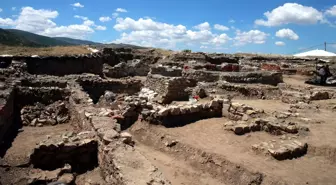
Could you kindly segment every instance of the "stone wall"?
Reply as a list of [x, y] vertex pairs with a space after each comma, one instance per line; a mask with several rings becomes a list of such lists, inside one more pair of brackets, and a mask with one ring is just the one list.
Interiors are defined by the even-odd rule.
[[189, 94], [190, 93], [185, 90], [189, 87], [193, 87], [197, 85], [195, 80], [191, 79], [187, 79], [183, 77], [174, 77], [172, 78], [166, 77], [159, 75], [149, 75], [145, 83], [145, 86], [154, 91], [159, 95], [158, 101], [161, 103], [168, 104], [174, 101], [188, 100]]
[[56, 87], [44, 87], [40, 88], [32, 87], [17, 87], [16, 90], [15, 99], [17, 103], [14, 105], [19, 107], [17, 108], [21, 108], [26, 105], [32, 105], [36, 102], [39, 102], [45, 104], [50, 104], [56, 101], [61, 100], [65, 100], [69, 97], [70, 93], [68, 90]]
[[150, 74], [158, 74], [164, 76], [175, 77], [182, 76], [182, 69], [177, 67], [174, 68], [165, 66], [159, 66], [155, 67], [152, 67], [150, 70]]
[[220, 80], [223, 80], [228, 82], [237, 83], [259, 83], [263, 84], [276, 85], [283, 82], [282, 73], [272, 72], [268, 72], [264, 71], [266, 72], [249, 72], [229, 73], [221, 73], [220, 78]]
[[112, 67], [108, 65], [105, 64], [104, 67], [104, 75], [107, 77], [116, 78], [120, 78], [130, 76], [147, 76], [147, 75], [150, 70], [149, 64], [139, 59], [135, 59], [127, 62], [122, 62]]
[[188, 69], [183, 72], [183, 77], [190, 79], [193, 79], [199, 82], [214, 82], [219, 80], [220, 78], [220, 72], [210, 71], [196, 70]]
[[[0, 97], [0, 143], [1, 141], [2, 142], [7, 133], [7, 132], [10, 128], [13, 122], [14, 116], [14, 93], [13, 89], [8, 89], [6, 90], [1, 92]], [[0, 149], [1, 147], [1, 143], [0, 144]], [[1, 149], [0, 151], [1, 153]]]
[[113, 93], [122, 94], [126, 94], [131, 95], [136, 93], [140, 91], [142, 84], [140, 80], [129, 80], [125, 81], [117, 80], [107, 80], [99, 78], [94, 80], [88, 79], [82, 79], [77, 81], [90, 96], [94, 103], [97, 103], [99, 99], [105, 92], [106, 91], [112, 91]]
[[223, 104], [229, 104], [229, 100], [216, 99], [209, 102], [175, 106], [164, 107], [156, 110], [156, 111], [149, 115], [143, 115], [143, 118], [147, 121], [153, 124], [159, 124], [163, 125], [167, 127], [172, 127], [181, 126], [203, 119], [217, 117], [222, 117]]
[[90, 55], [88, 56], [79, 56], [75, 57], [73, 56], [51, 57], [46, 57], [42, 58], [36, 57], [37, 58], [31, 57], [24, 58], [24, 60], [27, 64], [27, 69], [30, 74], [45, 74], [59, 76], [67, 75], [72, 74], [91, 73], [96, 74], [102, 74], [103, 62], [102, 58], [97, 56]]

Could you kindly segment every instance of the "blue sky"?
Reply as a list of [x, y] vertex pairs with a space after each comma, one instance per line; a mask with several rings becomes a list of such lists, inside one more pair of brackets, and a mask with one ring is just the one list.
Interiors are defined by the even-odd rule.
[[[85, 39], [101, 42], [125, 43], [179, 50], [188, 48], [196, 51], [234, 53], [235, 52], [247, 52], [292, 54], [304, 48], [320, 44], [324, 42], [336, 43], [336, 0], [299, 0], [295, 1], [273, 0], [258, 0], [254, 1], [246, 0], [209, 0], [205, 1], [197, 0], [125, 0], [121, 1], [101, 0], [94, 1], [90, 0], [12, 0], [0, 2], [0, 28], [15, 28], [49, 36], [62, 36]], [[328, 45], [328, 50], [336, 53], [336, 45]], [[323, 49], [322, 45], [316, 48]]]

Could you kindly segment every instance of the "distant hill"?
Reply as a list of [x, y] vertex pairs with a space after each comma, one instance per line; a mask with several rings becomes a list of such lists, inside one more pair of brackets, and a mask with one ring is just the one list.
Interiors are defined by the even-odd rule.
[[69, 43], [75, 45], [96, 45], [101, 43], [99, 43], [90, 41], [84, 40], [75, 39], [64, 37], [52, 37], [55, 39]]
[[16, 34], [7, 30], [3, 29], [0, 28], [0, 44], [4, 45], [15, 46], [27, 46], [34, 47], [39, 46], [38, 44], [31, 41], [22, 36]]
[[83, 40], [74, 39], [63, 37], [56, 37], [54, 38], [35, 34], [30, 32], [14, 29], [1, 29], [0, 27], [0, 44], [4, 45], [15, 46], [23, 46], [38, 47], [59, 46], [83, 45], [91, 45], [100, 44], [94, 42]]
[[119, 44], [112, 43], [108, 44], [101, 44], [95, 47], [100, 48], [125, 48], [140, 49], [146, 49], [147, 47], [138, 46], [129, 44], [125, 44], [121, 43]]

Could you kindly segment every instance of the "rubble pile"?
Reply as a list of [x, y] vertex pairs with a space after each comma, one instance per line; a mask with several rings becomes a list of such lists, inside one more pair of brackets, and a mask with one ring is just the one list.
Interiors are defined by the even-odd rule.
[[25, 126], [31, 126], [36, 127], [34, 126], [42, 127], [40, 126], [63, 124], [69, 121], [70, 119], [69, 111], [66, 103], [62, 101], [58, 101], [54, 103], [46, 106], [40, 103], [37, 103], [33, 106], [26, 106], [21, 109], [21, 116], [22, 124]]
[[280, 142], [273, 141], [269, 142], [263, 142], [259, 144], [252, 145], [252, 149], [258, 153], [263, 153], [271, 156], [278, 160], [282, 160], [295, 158], [300, 157], [306, 154], [307, 153], [308, 145], [307, 143], [302, 142], [295, 140], [292, 141]]
[[243, 135], [247, 133], [259, 131], [264, 131], [273, 135], [293, 134], [297, 134], [300, 131], [309, 131], [309, 128], [305, 126], [302, 126], [297, 123], [289, 121], [282, 120], [278, 120], [272, 117], [268, 119], [257, 118], [249, 121], [245, 121], [227, 122], [224, 126], [226, 130], [229, 130], [233, 132], [237, 135]]

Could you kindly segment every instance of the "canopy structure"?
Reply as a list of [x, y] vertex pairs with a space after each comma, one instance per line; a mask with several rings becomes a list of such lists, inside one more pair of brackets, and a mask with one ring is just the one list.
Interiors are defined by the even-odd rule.
[[320, 50], [316, 49], [318, 50], [313, 50], [301, 53], [296, 54], [293, 56], [298, 57], [310, 57], [308, 56], [317, 57], [329, 57], [336, 56], [336, 54], [331, 52], [329, 52], [322, 50]]

